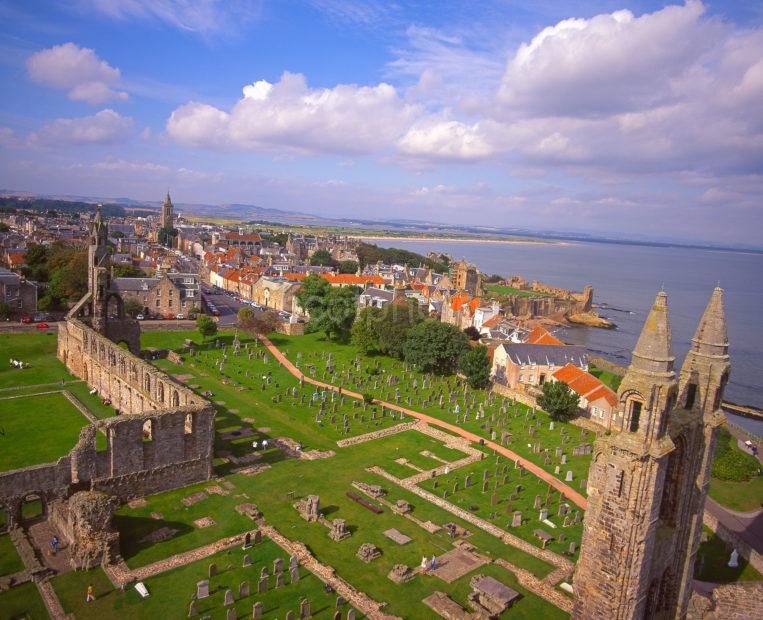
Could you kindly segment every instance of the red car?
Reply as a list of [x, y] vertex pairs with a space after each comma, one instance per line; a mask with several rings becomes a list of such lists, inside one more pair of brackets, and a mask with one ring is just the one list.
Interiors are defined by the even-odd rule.
[[33, 322], [31, 317], [27, 316], [25, 316], [21, 318], [21, 323], [26, 324], [30, 324]]
[[49, 328], [49, 327], [48, 323], [42, 322], [43, 323], [38, 323], [36, 326], [37, 329], [45, 329]]

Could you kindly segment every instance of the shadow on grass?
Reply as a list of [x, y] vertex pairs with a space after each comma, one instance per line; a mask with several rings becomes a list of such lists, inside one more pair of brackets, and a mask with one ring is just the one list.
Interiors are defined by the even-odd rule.
[[124, 515], [115, 515], [114, 519], [116, 527], [120, 533], [120, 542], [122, 554], [125, 560], [129, 559], [143, 550], [164, 541], [147, 540], [148, 536], [162, 528], [169, 528], [177, 531], [168, 540], [175, 541], [194, 531], [193, 527], [185, 523], [181, 522]]
[[[697, 553], [695, 565], [694, 578], [702, 581], [716, 583], [727, 583], [755, 579], [756, 575], [745, 575], [749, 562], [739, 554], [737, 567], [729, 567], [728, 565], [734, 546], [721, 539], [717, 534], [713, 533], [705, 542], [701, 543]], [[754, 573], [754, 569], [749, 570]]]

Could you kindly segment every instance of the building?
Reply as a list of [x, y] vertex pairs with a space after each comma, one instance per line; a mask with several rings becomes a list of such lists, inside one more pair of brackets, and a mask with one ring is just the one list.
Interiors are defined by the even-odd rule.
[[358, 308], [373, 307], [381, 308], [393, 301], [394, 291], [371, 286], [367, 286], [360, 295], [358, 299]]
[[616, 393], [595, 376], [571, 364], [566, 365], [552, 374], [552, 380], [563, 382], [574, 392], [579, 396], [579, 408], [586, 412], [590, 419], [605, 428], [609, 429], [614, 415], [617, 409], [617, 397]]
[[125, 277], [113, 278], [112, 283], [112, 289], [120, 294], [124, 302], [131, 301], [141, 305], [142, 313], [146, 316], [175, 316], [179, 314], [187, 315], [193, 307], [201, 307], [201, 301], [199, 290], [199, 279], [196, 274], [180, 273], [165, 273], [161, 277], [147, 278], [129, 278]]
[[588, 356], [586, 350], [576, 346], [504, 343], [498, 346], [494, 354], [491, 374], [495, 383], [508, 387], [514, 390], [525, 391], [529, 388], [540, 388], [556, 371], [569, 364], [586, 371], [588, 367]]
[[295, 295], [300, 290], [301, 286], [297, 283], [281, 279], [276, 279], [265, 277], [261, 277], [251, 287], [251, 300], [259, 304], [278, 311], [282, 311], [293, 313], [299, 309]]
[[160, 222], [162, 228], [173, 228], [174, 214], [174, 207], [170, 197], [169, 191], [168, 191], [162, 205]]
[[454, 264], [452, 268], [452, 279], [454, 287], [460, 292], [464, 291], [474, 296], [480, 296], [483, 294], [482, 289], [481, 274], [475, 266], [467, 263], [463, 259]]
[[573, 619], [685, 619], [692, 586], [694, 563], [702, 528], [703, 512], [717, 430], [725, 421], [720, 405], [730, 372], [730, 366], [722, 288], [716, 288], [701, 320], [676, 382], [666, 293], [658, 293], [632, 355], [632, 360], [618, 391], [618, 411], [611, 425], [611, 432], [597, 437], [588, 478], [588, 499], [580, 556], [575, 575]]
[[0, 304], [6, 304], [11, 307], [11, 312], [16, 315], [33, 314], [37, 308], [37, 285], [27, 280], [15, 273], [4, 268], [0, 268]]

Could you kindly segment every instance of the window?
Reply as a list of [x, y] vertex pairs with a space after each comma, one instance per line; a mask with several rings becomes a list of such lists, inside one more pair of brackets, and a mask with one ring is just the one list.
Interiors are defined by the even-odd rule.
[[599, 412], [599, 416], [600, 418], [604, 418], [605, 411], [603, 410], [605, 409], [600, 409]]
[[642, 406], [642, 402], [634, 400], [631, 401], [630, 414], [630, 424], [629, 428], [630, 432], [637, 432], [639, 427], [639, 423]]
[[168, 307], [170, 307], [170, 309], [173, 305], [173, 301], [174, 300], [170, 299], [168, 301]]
[[155, 305], [157, 308], [160, 307], [160, 301], [158, 298], [155, 303]]
[[686, 409], [692, 409], [694, 405], [696, 398], [697, 385], [691, 382], [687, 387], [685, 406]]

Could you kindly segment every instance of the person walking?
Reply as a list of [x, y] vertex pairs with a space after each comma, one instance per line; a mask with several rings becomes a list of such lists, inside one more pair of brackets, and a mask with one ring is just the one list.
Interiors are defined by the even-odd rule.
[[87, 588], [86, 595], [86, 602], [96, 601], [95, 600], [93, 584], [89, 584]]
[[57, 552], [58, 538], [54, 535], [53, 535], [50, 541], [51, 555], [55, 556]]

